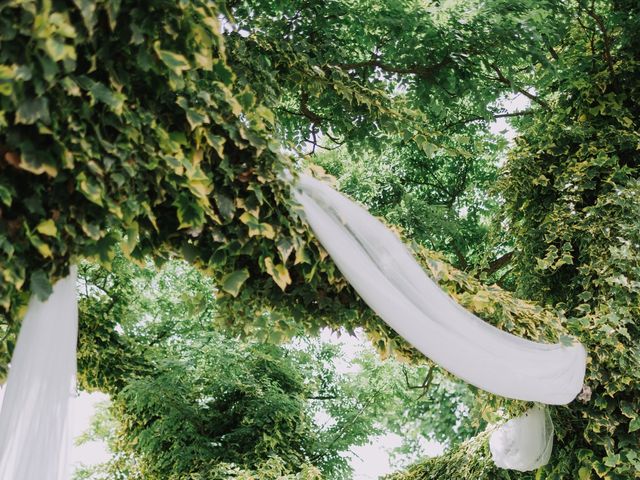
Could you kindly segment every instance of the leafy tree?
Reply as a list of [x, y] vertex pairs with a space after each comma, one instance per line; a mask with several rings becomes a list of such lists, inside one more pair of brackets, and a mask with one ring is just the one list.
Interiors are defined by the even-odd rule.
[[499, 270], [503, 259], [493, 261], [492, 265], [485, 265], [487, 258], [493, 255], [488, 237], [490, 220], [497, 210], [498, 202], [487, 192], [497, 179], [496, 150], [503, 146], [498, 142], [487, 142], [485, 152], [475, 152], [478, 156], [470, 157], [440, 153], [428, 158], [422, 150], [413, 145], [392, 145], [381, 152], [363, 151], [357, 155], [342, 150], [317, 155], [313, 160], [337, 178], [337, 187], [344, 193], [366, 205], [371, 213], [382, 217], [392, 224], [401, 228], [404, 235], [432, 250], [443, 253], [452, 264], [464, 270], [483, 270], [490, 275]]
[[[109, 438], [116, 456], [109, 466], [101, 469], [119, 478], [134, 474], [142, 478], [191, 478], [194, 474], [207, 478], [226, 478], [225, 469], [261, 469], [265, 462], [270, 462], [284, 473], [311, 468], [306, 463], [316, 441], [312, 417], [307, 411], [308, 386], [295, 359], [286, 350], [269, 344], [243, 343], [216, 333], [212, 317], [213, 302], [211, 282], [194, 269], [180, 262], [168, 263], [162, 272], [156, 272], [150, 264], [147, 268], [138, 267], [120, 256], [115, 259], [111, 273], [97, 266], [83, 265], [81, 269], [85, 292], [81, 305], [81, 339], [79, 357], [80, 377], [86, 388], [99, 388], [111, 393], [113, 400], [111, 411], [117, 425], [106, 431], [99, 425], [97, 435]], [[142, 359], [137, 363], [129, 360], [134, 355]], [[117, 362], [124, 360], [125, 369]]]
[[[0, 98], [1, 193], [0, 242], [3, 282], [0, 286], [5, 363], [30, 290], [43, 299], [51, 292], [50, 281], [65, 274], [71, 261], [89, 257], [110, 266], [118, 244], [134, 259], [150, 253], [159, 262], [178, 253], [210, 273], [229, 296], [237, 296], [244, 283], [247, 299], [251, 281], [259, 282], [256, 292], [304, 311], [323, 281], [333, 294], [323, 304], [329, 311], [339, 306], [335, 320], [357, 317], [346, 304], [362, 307], [330, 263], [321, 261], [323, 253], [295, 212], [281, 171], [289, 165], [269, 131], [273, 118], [270, 111], [258, 105], [252, 92], [235, 83], [235, 74], [228, 68], [218, 16], [219, 6], [212, 2], [106, 2], [80, 9], [75, 2], [23, 1], [1, 5], [2, 91]], [[291, 283], [310, 286], [298, 297]], [[323, 307], [314, 306], [321, 319]], [[281, 292], [289, 285], [286, 298]]]
[[[89, 263], [81, 266], [82, 285], [79, 376], [85, 388], [99, 388], [112, 394], [113, 402], [109, 415], [100, 414], [91, 437], [107, 439], [115, 456], [108, 466], [78, 473], [98, 478], [102, 473], [124, 478], [137, 475], [143, 478], [186, 478], [197, 473], [212, 476], [228, 465], [259, 472], [267, 461], [277, 462], [285, 473], [315, 466], [329, 478], [350, 478], [347, 453], [352, 446], [365, 444], [374, 434], [407, 432], [409, 423], [413, 432], [400, 453], [417, 454], [421, 435], [452, 445], [475, 433], [472, 391], [447, 379], [434, 367], [404, 365], [396, 361], [381, 361], [370, 348], [354, 358], [355, 373], [340, 373], [335, 366], [342, 353], [337, 346], [301, 338], [283, 347], [228, 338], [220, 334], [212, 321], [215, 304], [210, 294], [212, 281], [182, 262], [170, 262], [159, 272], [149, 265], [145, 269], [117, 256], [110, 272]], [[316, 424], [319, 413], [329, 421], [322, 426]]]
[[[640, 90], [637, 56], [640, 47], [636, 33], [640, 19], [637, 2], [595, 2], [572, 4], [571, 29], [567, 39], [555, 48], [557, 68], [541, 70], [538, 91], [550, 107], [520, 121], [521, 134], [506, 166], [506, 177], [501, 189], [506, 201], [504, 211], [515, 246], [515, 280], [520, 293], [564, 310], [570, 331], [586, 345], [589, 357], [584, 393], [568, 408], [553, 408], [556, 442], [550, 464], [535, 473], [536, 478], [625, 479], [640, 476], [638, 457], [639, 404], [638, 305], [638, 192], [638, 97]], [[534, 478], [534, 474], [513, 474], [498, 470], [488, 461], [486, 439], [483, 435], [438, 459], [427, 461], [394, 478]]]

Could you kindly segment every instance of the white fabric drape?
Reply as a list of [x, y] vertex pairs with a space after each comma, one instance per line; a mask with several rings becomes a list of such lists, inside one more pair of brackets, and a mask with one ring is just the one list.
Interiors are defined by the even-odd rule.
[[517, 470], [522, 472], [534, 470], [548, 463], [553, 447], [553, 424], [547, 409], [540, 406], [536, 406], [520, 416], [506, 422], [491, 434], [489, 444], [494, 463], [500, 468]]
[[586, 353], [582, 345], [578, 343], [568, 346], [532, 342], [504, 332], [483, 321], [458, 305], [429, 278], [396, 235], [364, 209], [323, 183], [306, 175], [300, 175], [293, 189], [294, 198], [302, 205], [306, 219], [318, 239], [348, 281], [370, 307], [399, 334], [420, 351], [454, 375], [482, 389], [504, 397], [553, 404], [567, 404], [581, 391], [585, 371]]
[[70, 275], [54, 284], [51, 296], [44, 302], [31, 298], [26, 315], [23, 321], [11, 362], [0, 417], [0, 480], [62, 480], [67, 478], [67, 455], [70, 442], [68, 428], [68, 412], [74, 386], [76, 369], [76, 349], [78, 320], [76, 286], [76, 267], [72, 267]]

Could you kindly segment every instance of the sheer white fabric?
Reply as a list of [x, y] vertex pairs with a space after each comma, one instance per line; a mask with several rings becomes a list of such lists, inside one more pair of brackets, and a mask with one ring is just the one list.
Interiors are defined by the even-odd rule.
[[302, 205], [306, 219], [317, 237], [345, 277], [368, 305], [399, 334], [420, 351], [447, 370], [469, 383], [500, 396], [550, 404], [567, 404], [581, 391], [585, 371], [586, 353], [582, 345], [541, 344], [520, 338], [502, 331], [483, 321], [458, 305], [429, 278], [396, 235], [364, 209], [323, 183], [306, 175], [300, 175], [293, 191], [296, 199]]
[[70, 439], [68, 429], [68, 411], [75, 380], [78, 318], [76, 288], [76, 268], [72, 267], [70, 275], [56, 283], [48, 300], [44, 302], [31, 298], [12, 358], [0, 414], [0, 480], [62, 480], [67, 478], [67, 456]]
[[548, 463], [553, 447], [553, 438], [554, 428], [549, 414], [546, 408], [536, 406], [521, 416], [508, 421], [492, 433], [489, 442], [491, 452], [494, 463], [500, 468], [516, 470], [524, 472], [534, 470]]

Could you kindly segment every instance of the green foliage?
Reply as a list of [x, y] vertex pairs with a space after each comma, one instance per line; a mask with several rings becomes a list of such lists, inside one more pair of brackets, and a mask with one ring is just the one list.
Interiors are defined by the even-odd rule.
[[[450, 379], [436, 367], [422, 364], [408, 365], [389, 360], [383, 362], [369, 350], [354, 359], [355, 373], [339, 374], [335, 366], [341, 355], [335, 347], [307, 341], [283, 349], [226, 339], [215, 331], [217, 306], [211, 294], [214, 282], [183, 262], [169, 262], [159, 271], [152, 265], [138, 266], [117, 254], [109, 271], [96, 265], [82, 264], [80, 270], [80, 309], [79, 378], [84, 389], [108, 391], [114, 398], [117, 433], [110, 440], [115, 457], [104, 469], [108, 478], [136, 478], [139, 463], [148, 464], [145, 475], [176, 476], [201, 471], [212, 477], [221, 461], [231, 462], [239, 469], [262, 471], [261, 462], [277, 458], [285, 470], [291, 469], [291, 458], [300, 458], [295, 464], [312, 463], [329, 478], [349, 478], [350, 472], [344, 452], [353, 446], [365, 444], [373, 435], [391, 432], [404, 436], [403, 445], [393, 453], [398, 461], [421, 454], [420, 438], [429, 438], [453, 447], [478, 431], [503, 402]], [[557, 329], [554, 316], [514, 298], [494, 286], [490, 290], [444, 263], [433, 260], [428, 264], [432, 272], [459, 302], [484, 313], [486, 317], [529, 326], [519, 334], [536, 334], [540, 321], [548, 323], [548, 336]], [[214, 452], [209, 445], [222, 435], [232, 437], [239, 435], [234, 445]], [[322, 427], [313, 422], [319, 413], [332, 420]], [[376, 339], [376, 346], [385, 352], [387, 336]], [[203, 432], [202, 424], [229, 428], [224, 434], [208, 426]], [[241, 425], [221, 421], [237, 414]], [[285, 427], [258, 419], [285, 420]], [[181, 459], [187, 449], [193, 453], [186, 465]], [[264, 427], [270, 443], [255, 432]], [[84, 472], [95, 480], [100, 471]], [[402, 353], [402, 344], [397, 344], [395, 354]], [[292, 422], [300, 428], [287, 431]], [[212, 401], [201, 403], [202, 394]], [[512, 323], [504, 323], [503, 328], [514, 328]], [[273, 331], [264, 338], [271, 341]], [[150, 440], [141, 444], [140, 437]]]
[[[322, 327], [364, 327], [380, 340], [382, 349], [391, 350], [390, 341], [408, 349], [361, 303], [298, 217], [281, 174], [288, 164], [270, 133], [275, 116], [257, 102], [253, 91], [266, 91], [267, 80], [256, 81], [237, 62], [230, 71], [217, 15], [220, 11], [213, 2], [159, 2], [142, 5], [136, 2], [106, 2], [87, 9], [70, 2], [11, 2], [2, 6], [2, 84], [0, 138], [0, 189], [5, 207], [0, 213], [0, 251], [4, 281], [0, 287], [3, 329], [8, 333], [1, 347], [5, 365], [30, 284], [44, 296], [47, 284], [64, 274], [70, 262], [89, 257], [108, 267], [114, 259], [118, 244], [132, 258], [140, 259], [150, 253], [158, 263], [179, 254], [212, 276], [227, 296], [220, 299], [218, 313], [230, 329], [243, 334], [266, 329], [275, 337], [290, 337], [300, 324], [313, 333]], [[379, 101], [386, 104], [396, 97], [402, 103], [418, 105], [417, 98], [401, 100], [391, 89], [392, 70], [383, 83], [367, 72], [346, 68], [346, 74], [365, 99], [385, 92]], [[391, 5], [389, 13], [413, 12], [417, 39], [437, 38], [427, 10], [410, 2]], [[365, 14], [390, 36], [403, 30], [365, 2], [337, 17], [346, 20]], [[362, 56], [376, 36], [349, 34], [345, 24], [335, 22], [337, 36], [329, 35], [330, 41], [368, 39], [362, 48], [349, 50]], [[274, 106], [294, 89], [295, 70], [289, 69], [288, 87], [265, 101]], [[237, 34], [228, 34], [235, 63], [243, 58]], [[410, 134], [420, 147], [429, 150], [427, 137]], [[430, 77], [406, 71], [407, 77], [423, 84]], [[316, 55], [305, 54], [307, 70], [314, 71]], [[244, 7], [236, 4], [232, 10], [242, 25]], [[393, 115], [408, 119], [406, 107], [398, 107]], [[484, 98], [495, 98], [498, 90], [490, 85]], [[274, 30], [264, 30], [276, 36], [282, 25], [272, 21]], [[29, 114], [16, 114], [26, 101]], [[381, 83], [378, 94], [366, 82]], [[364, 118], [365, 111], [357, 110], [351, 114]], [[308, 77], [301, 76], [300, 85], [308, 84]], [[410, 60], [406, 49], [402, 62]], [[46, 102], [28, 103], [42, 97]], [[263, 6], [266, 18], [271, 7]], [[287, 124], [278, 116], [279, 126]]]
[[193, 358], [182, 358], [178, 362], [167, 359], [154, 375], [130, 382], [117, 397], [115, 404], [116, 414], [126, 429], [120, 440], [122, 449], [136, 452], [144, 475], [148, 478], [188, 478], [192, 473], [209, 471], [212, 465], [222, 462], [254, 468], [271, 456], [281, 457], [287, 470], [297, 470], [305, 461], [305, 454], [313, 443], [314, 437], [311, 420], [304, 414], [305, 392], [303, 380], [275, 347], [242, 347], [236, 342], [217, 341], [212, 337], [208, 343], [195, 350]]
[[[415, 480], [429, 478], [438, 478], [456, 480], [488, 478], [499, 480], [505, 480], [513, 478], [510, 472], [496, 467], [492, 460], [488, 445], [489, 431], [480, 434], [458, 446], [458, 447], [442, 456], [433, 458], [414, 464], [404, 472], [385, 476], [384, 480]], [[532, 475], [522, 475], [522, 479], [533, 479]]]
[[[160, 273], [152, 265], [142, 268], [117, 255], [109, 271], [95, 265], [81, 265], [82, 294], [79, 362], [79, 377], [85, 388], [98, 388], [111, 394], [114, 401], [109, 413], [98, 416], [92, 437], [109, 439], [110, 448], [117, 453], [108, 465], [78, 473], [100, 479], [100, 473], [118, 478], [231, 478], [231, 472], [270, 469], [281, 473], [300, 472], [299, 478], [315, 478], [305, 460], [315, 442], [312, 419], [306, 410], [308, 388], [294, 358], [281, 348], [267, 344], [243, 343], [216, 334], [212, 320], [214, 305], [211, 280], [182, 262], [169, 262]], [[263, 478], [273, 478], [265, 472]]]
[[[323, 288], [329, 295], [317, 311], [320, 316], [338, 308], [362, 307], [352, 294], [337, 295], [349, 290], [292, 209], [286, 182], [279, 176], [288, 165], [271, 135], [273, 114], [252, 101], [252, 93], [237, 83], [227, 63], [218, 16], [223, 13], [213, 1], [175, 2], [161, 0], [147, 2], [107, 1], [92, 5], [68, 1], [33, 1], [3, 3], [0, 7], [0, 199], [0, 263], [2, 267], [0, 298], [3, 366], [7, 364], [15, 332], [30, 290], [45, 298], [52, 282], [67, 273], [69, 264], [88, 257], [109, 268], [119, 244], [132, 259], [151, 255], [159, 263], [174, 255], [183, 256], [213, 276], [229, 293], [237, 295], [241, 284], [237, 273], [229, 284], [232, 272], [246, 272], [250, 275], [242, 285], [246, 296], [260, 295], [296, 305], [302, 311], [314, 302], [311, 293]], [[275, 261], [274, 252], [286, 241], [296, 253]], [[276, 268], [270, 268], [267, 259], [271, 257]]]
[[485, 143], [477, 140], [477, 150], [471, 155], [462, 155], [452, 150], [439, 152], [428, 157], [415, 145], [391, 144], [379, 154], [368, 150], [354, 155], [343, 149], [316, 155], [314, 161], [337, 178], [337, 187], [344, 193], [365, 205], [372, 214], [384, 217], [390, 224], [401, 227], [404, 235], [432, 250], [445, 254], [448, 261], [457, 267], [466, 270], [483, 267], [483, 260], [494, 252], [484, 250], [489, 243], [487, 239], [490, 218], [495, 212], [498, 203], [485, 193], [497, 179], [496, 155], [502, 146], [488, 136]]
[[[640, 476], [638, 429], [640, 362], [638, 318], [640, 262], [638, 217], [640, 206], [638, 131], [640, 93], [637, 31], [640, 14], [637, 2], [577, 2], [568, 39], [557, 47], [557, 67], [540, 72], [539, 89], [551, 108], [520, 122], [521, 134], [506, 166], [506, 178], [500, 189], [505, 197], [505, 214], [516, 249], [514, 277], [520, 293], [562, 310], [567, 318], [566, 326], [586, 346], [589, 356], [584, 393], [568, 408], [555, 408], [556, 441], [550, 464], [535, 473], [535, 478], [628, 479]], [[463, 446], [438, 459], [430, 460], [395, 478], [469, 478], [500, 478], [498, 472], [486, 467], [486, 445], [469, 457]], [[530, 478], [533, 474], [510, 474], [510, 478]]]
[[[504, 72], [511, 80], [514, 76], [527, 77], [517, 69], [545, 57], [546, 47], [538, 42], [542, 30], [549, 42], [562, 36], [562, 28], [551, 31], [546, 24], [550, 16], [565, 9], [556, 2], [492, 2], [488, 5], [476, 1], [431, 3], [412, 0], [375, 1], [371, 0], [310, 2], [301, 0], [282, 1], [239, 0], [230, 2], [234, 20], [229, 37], [230, 59], [242, 82], [262, 86], [258, 91], [262, 98], [276, 113], [282, 135], [295, 143], [345, 143], [351, 147], [365, 145], [376, 148], [398, 140], [415, 144], [429, 156], [441, 147], [456, 148], [448, 137], [470, 123], [488, 121], [499, 109], [489, 105], [505, 91], [514, 91], [518, 85], [492, 81], [488, 64], [510, 69]], [[515, 40], [507, 32], [518, 30], [525, 21], [528, 33]]]
[[[555, 302], [567, 312], [569, 328], [586, 346], [591, 355], [585, 381], [591, 396], [561, 416], [555, 460], [546, 471], [550, 478], [576, 477], [621, 479], [637, 477], [640, 473], [636, 412], [640, 411], [639, 295], [640, 253], [637, 248], [640, 237], [637, 219], [640, 212], [638, 133], [640, 89], [637, 48], [627, 44], [637, 28], [640, 9], [623, 4], [586, 6], [578, 14], [597, 32], [586, 52], [578, 50], [567, 56], [566, 64], [573, 67], [571, 78], [561, 78], [565, 93], [552, 114], [528, 124], [510, 163], [507, 205], [517, 242], [521, 290], [548, 303]], [[583, 63], [585, 54], [599, 59], [591, 65]], [[576, 29], [576, 38], [583, 38], [584, 31]], [[585, 81], [581, 71], [589, 74]]]
[[[472, 408], [473, 394], [467, 387], [450, 381], [432, 367], [403, 365], [394, 361], [381, 361], [369, 348], [353, 359], [354, 372], [340, 373], [335, 366], [342, 354], [338, 346], [300, 339], [284, 347], [232, 340], [217, 333], [213, 322], [215, 303], [209, 293], [213, 282], [183, 262], [169, 262], [159, 271], [149, 263], [144, 269], [117, 255], [109, 272], [97, 265], [81, 264], [79, 378], [84, 389], [98, 389], [111, 393], [114, 403], [107, 413], [101, 409], [86, 440], [106, 439], [114, 456], [107, 465], [79, 470], [78, 478], [181, 478], [199, 474], [215, 479], [225, 469], [266, 473], [264, 462], [281, 466], [281, 475], [293, 470], [306, 479], [303, 466], [312, 464], [328, 478], [349, 478], [351, 473], [346, 452], [355, 445], [364, 445], [374, 434], [409, 432], [406, 416], [415, 416], [406, 444], [397, 453], [400, 457], [420, 453], [418, 438], [422, 435], [454, 445], [475, 432]], [[431, 380], [423, 387], [425, 374]], [[317, 424], [319, 416], [328, 420]]]

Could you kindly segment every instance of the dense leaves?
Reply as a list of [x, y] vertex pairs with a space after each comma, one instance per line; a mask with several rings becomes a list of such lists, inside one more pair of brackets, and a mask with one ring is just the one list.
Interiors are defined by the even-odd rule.
[[[345, 284], [291, 208], [286, 182], [279, 176], [288, 164], [268, 132], [273, 115], [255, 102], [252, 92], [233, 83], [235, 76], [227, 65], [217, 6], [211, 2], [105, 2], [81, 8], [74, 2], [5, 2], [0, 8], [0, 71], [2, 75], [0, 102], [0, 260], [3, 280], [0, 289], [2, 325], [7, 334], [2, 345], [5, 366], [17, 325], [30, 289], [44, 299], [52, 281], [65, 274], [70, 263], [86, 257], [109, 267], [118, 244], [134, 259], [150, 254], [159, 262], [173, 255], [181, 255], [206, 270], [236, 296], [246, 274], [245, 290], [271, 297], [277, 302], [291, 279], [304, 290], [296, 294], [291, 286], [288, 301], [302, 310], [316, 298], [310, 293], [322, 288], [330, 294], [316, 309], [320, 315], [336, 304], [359, 305], [353, 295], [337, 295]], [[268, 268], [268, 257], [276, 268]]]
[[[634, 478], [640, 470], [638, 383], [638, 221], [639, 26], [640, 11], [635, 0], [555, 1], [464, 0], [429, 3], [415, 0], [327, 2], [239, 0], [224, 5], [206, 1], [104, 1], [28, 0], [0, 4], [0, 364], [5, 370], [30, 292], [43, 300], [72, 263], [85, 259], [118, 271], [118, 248], [137, 262], [183, 257], [212, 279], [197, 289], [199, 313], [181, 311], [185, 303], [160, 307], [161, 322], [144, 317], [154, 306], [118, 310], [142, 282], [138, 273], [117, 278], [94, 265], [83, 267], [85, 277], [96, 277], [83, 294], [80, 363], [82, 385], [114, 393], [155, 388], [158, 377], [173, 391], [197, 389], [204, 371], [190, 372], [187, 344], [162, 365], [149, 352], [154, 343], [180, 337], [177, 318], [200, 317], [232, 333], [277, 343], [328, 326], [350, 330], [363, 325], [379, 352], [415, 359], [420, 357], [362, 304], [305, 226], [289, 196], [288, 170], [316, 160], [338, 178], [338, 185], [401, 230], [427, 271], [462, 305], [505, 330], [534, 339], [551, 340], [567, 330], [588, 345], [590, 360], [585, 394], [571, 407], [552, 410], [557, 429], [557, 450], [549, 466], [536, 473], [540, 478]], [[500, 478], [487, 456], [486, 432], [411, 470], [403, 478]], [[497, 117], [512, 117], [521, 135], [510, 152], [501, 181], [495, 182], [505, 145], [486, 132], [487, 123]], [[483, 422], [525, 407], [474, 391]], [[295, 453], [282, 451], [262, 469], [282, 476], [305, 447], [297, 444]], [[525, 112], [506, 113], [499, 100], [512, 92], [528, 98], [531, 107]], [[545, 306], [537, 307], [494, 285], [482, 284], [463, 270], [500, 283]], [[291, 414], [301, 391], [292, 379], [291, 394], [278, 397]], [[235, 453], [238, 458], [263, 441], [254, 438]], [[165, 406], [157, 403], [139, 413], [146, 418]], [[212, 376], [208, 388], [231, 379]], [[271, 395], [280, 395], [278, 383], [269, 381]], [[150, 327], [136, 332], [139, 315]], [[248, 348], [254, 362], [265, 352]], [[271, 374], [253, 376], [256, 384], [271, 378]], [[317, 150], [342, 148], [320, 158]], [[457, 269], [427, 248], [439, 250]], [[346, 411], [336, 404], [335, 414], [343, 419]], [[294, 430], [305, 423], [284, 423]]]
[[[571, 34], [558, 48], [557, 68], [540, 71], [540, 89], [550, 108], [520, 122], [521, 133], [506, 165], [506, 178], [500, 188], [506, 200], [504, 214], [516, 246], [514, 279], [522, 294], [564, 310], [570, 330], [585, 344], [590, 354], [584, 392], [569, 408], [555, 409], [556, 443], [550, 464], [536, 473], [536, 478], [626, 479], [640, 476], [638, 422], [640, 376], [638, 316], [639, 237], [638, 134], [640, 88], [638, 62], [639, 47], [636, 33], [640, 17], [637, 2], [577, 2], [572, 17]], [[441, 458], [430, 460], [395, 478], [503, 478], [487, 460], [486, 439], [480, 437]]]

